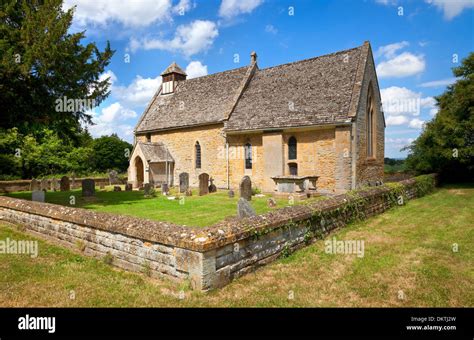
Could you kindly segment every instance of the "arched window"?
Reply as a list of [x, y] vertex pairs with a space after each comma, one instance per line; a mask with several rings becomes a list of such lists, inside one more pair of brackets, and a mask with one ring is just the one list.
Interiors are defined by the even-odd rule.
[[297, 158], [297, 141], [295, 137], [293, 136], [289, 138], [288, 145], [288, 159], [291, 160], [296, 160]]
[[367, 135], [367, 157], [370, 158], [374, 157], [374, 152], [375, 132], [375, 125], [374, 120], [375, 110], [373, 98], [373, 91], [371, 86], [369, 86], [369, 91], [367, 105], [366, 127]]
[[244, 148], [245, 156], [245, 169], [252, 169], [252, 147], [250, 143], [246, 143]]
[[201, 167], [201, 148], [199, 142], [196, 142], [195, 147], [195, 167], [196, 169], [200, 169]]

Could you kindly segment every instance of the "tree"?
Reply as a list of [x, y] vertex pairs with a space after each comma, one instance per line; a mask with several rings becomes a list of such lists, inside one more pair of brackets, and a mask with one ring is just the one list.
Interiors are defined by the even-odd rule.
[[0, 122], [0, 128], [7, 129], [17, 127], [20, 133], [26, 134], [47, 128], [56, 131], [63, 138], [76, 138], [81, 129], [81, 122], [91, 123], [91, 117], [86, 111], [99, 104], [109, 95], [109, 86], [108, 79], [100, 79], [114, 52], [107, 43], [102, 53], [93, 42], [82, 46], [81, 41], [85, 36], [85, 32], [69, 33], [74, 10], [62, 11], [62, 0], [39, 0], [21, 1], [17, 0], [1, 5], [0, 10], [0, 104], [2, 110], [2, 118]]
[[474, 53], [470, 53], [468, 57], [463, 60], [461, 66], [453, 68], [453, 74], [459, 79], [441, 95], [435, 98], [439, 107], [439, 111], [432, 121], [426, 124], [420, 136], [408, 148], [407, 167], [419, 173], [439, 172], [444, 180], [472, 180], [474, 174]]
[[97, 171], [105, 171], [113, 169], [122, 172], [127, 170], [129, 162], [128, 157], [132, 150], [132, 145], [127, 142], [122, 140], [116, 135], [109, 136], [103, 136], [94, 140], [92, 144], [93, 154], [93, 161], [92, 159], [93, 168]]

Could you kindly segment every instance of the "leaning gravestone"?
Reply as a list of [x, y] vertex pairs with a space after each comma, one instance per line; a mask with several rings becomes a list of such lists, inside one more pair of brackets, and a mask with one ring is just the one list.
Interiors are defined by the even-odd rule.
[[32, 201], [41, 202], [45, 202], [45, 192], [41, 190], [36, 190], [32, 192]]
[[208, 188], [209, 182], [209, 176], [207, 173], [203, 173], [199, 175], [199, 194], [200, 196], [205, 195], [209, 193], [209, 186]]
[[49, 181], [45, 178], [44, 177], [41, 181], [41, 184], [40, 189], [44, 191], [47, 191], [49, 186]]
[[85, 179], [83, 180], [82, 181], [82, 196], [87, 197], [95, 196], [95, 181], [92, 179]]
[[241, 197], [238, 202], [237, 209], [237, 214], [238, 218], [242, 218], [255, 216], [256, 214], [255, 210], [253, 208], [250, 204], [245, 198]]
[[251, 180], [249, 176], [244, 176], [241, 181], [240, 184], [240, 197], [245, 199], [248, 201], [252, 200], [251, 199], [252, 193]]
[[108, 173], [109, 181], [109, 185], [120, 184], [120, 180], [119, 180], [117, 171], [113, 170]]
[[236, 193], [232, 190], [229, 190], [228, 195], [229, 198], [234, 198], [235, 194]]
[[169, 193], [169, 185], [167, 183], [163, 183], [161, 186], [161, 190], [163, 195], [168, 195]]
[[54, 191], [58, 191], [60, 189], [60, 185], [58, 180], [57, 178], [53, 178], [51, 181], [51, 190]]
[[32, 181], [30, 183], [30, 191], [36, 191], [41, 190], [41, 185], [40, 181], [36, 180], [37, 179], [32, 179]]
[[179, 192], [182, 193], [186, 192], [186, 191], [189, 187], [189, 174], [185, 172], [184, 172], [179, 175]]
[[70, 182], [68, 177], [67, 176], [63, 176], [60, 181], [60, 191], [69, 191], [70, 189]]
[[212, 193], [216, 192], [217, 190], [216, 186], [213, 183], [214, 180], [211, 176], [210, 181], [211, 183], [209, 187], [209, 192]]

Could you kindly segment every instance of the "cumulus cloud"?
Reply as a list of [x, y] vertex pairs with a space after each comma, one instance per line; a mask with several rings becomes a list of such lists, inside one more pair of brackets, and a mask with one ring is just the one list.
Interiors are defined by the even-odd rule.
[[414, 138], [390, 138], [386, 137], [385, 140], [385, 144], [395, 148], [400, 149], [410, 144], [414, 141]]
[[157, 49], [175, 52], [181, 52], [187, 57], [206, 50], [211, 46], [219, 33], [216, 25], [213, 21], [200, 20], [196, 20], [187, 25], [182, 25], [178, 26], [174, 36], [171, 40], [163, 39], [159, 38], [153, 39], [146, 38], [141, 40], [131, 39], [129, 46], [129, 48], [133, 51], [140, 49], [148, 50]]
[[396, 52], [401, 49], [410, 45], [407, 41], [403, 41], [401, 42], [395, 43], [379, 47], [377, 51], [375, 52], [374, 56], [377, 57], [383, 56], [387, 58], [392, 58], [394, 57]]
[[453, 84], [456, 80], [457, 79], [453, 77], [451, 78], [443, 79], [434, 81], [426, 82], [423, 83], [418, 86], [426, 88], [431, 88], [444, 87]]
[[165, 21], [170, 19], [170, 15], [172, 8], [172, 4], [171, 0], [152, 0], [130, 1], [102, 0], [65, 0], [63, 4], [63, 9], [68, 9], [77, 5], [75, 12], [74, 19], [79, 25], [84, 26], [90, 23], [94, 25], [103, 26], [111, 22], [117, 22], [129, 27], [142, 27], [147, 26], [155, 22]]
[[207, 75], [208, 74], [207, 65], [203, 65], [200, 61], [191, 61], [187, 66], [185, 71], [187, 75], [187, 79], [190, 79]]
[[138, 74], [133, 81], [127, 86], [112, 85], [111, 90], [113, 97], [117, 99], [121, 102], [128, 106], [145, 106], [151, 99], [161, 84], [161, 80], [162, 80], [160, 75], [154, 78], [144, 78]]
[[129, 140], [133, 137], [133, 126], [127, 123], [128, 119], [138, 117], [135, 111], [123, 107], [119, 102], [116, 102], [102, 109], [99, 114], [95, 111], [87, 112], [92, 115], [92, 120], [95, 124], [88, 127], [89, 132], [95, 137], [99, 137], [104, 135], [108, 135], [115, 133], [124, 139]]
[[173, 7], [173, 13], [177, 14], [178, 15], [183, 15], [191, 9], [191, 4], [190, 0], [180, 0], [178, 4]]
[[236, 16], [240, 14], [250, 13], [256, 8], [262, 4], [263, 0], [223, 0], [220, 6], [219, 11], [219, 16], [226, 18], [231, 18]]
[[405, 124], [409, 121], [408, 120], [405, 116], [392, 116], [388, 115], [386, 119], [386, 125], [389, 126], [396, 126]]
[[409, 123], [409, 127], [416, 129], [421, 129], [423, 127], [424, 121], [417, 118], [413, 118]]
[[415, 55], [409, 52], [405, 52], [388, 60], [382, 62], [378, 64], [376, 69], [377, 73], [380, 78], [391, 77], [400, 78], [415, 75], [424, 71], [425, 69], [425, 61], [423, 55]]
[[443, 11], [444, 17], [446, 20], [450, 20], [462, 13], [465, 9], [474, 8], [474, 1], [470, 0], [425, 0], [425, 2], [435, 6], [439, 9]]

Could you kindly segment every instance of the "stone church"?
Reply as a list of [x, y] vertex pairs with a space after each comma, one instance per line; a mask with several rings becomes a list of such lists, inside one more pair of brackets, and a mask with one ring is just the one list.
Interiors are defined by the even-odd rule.
[[162, 84], [150, 102], [135, 128], [135, 143], [128, 172], [129, 180], [136, 188], [146, 183], [178, 185], [180, 172], [189, 173], [190, 186], [198, 186], [198, 175], [208, 173], [218, 188], [237, 188], [243, 176], [247, 175], [251, 178], [253, 186], [264, 192], [273, 192], [275, 188], [274, 176], [317, 176], [317, 190], [322, 193], [339, 193], [383, 180], [385, 119], [382, 111], [380, 92], [370, 42], [365, 42], [362, 46], [313, 58], [261, 69], [257, 65], [257, 54], [253, 52], [248, 66], [187, 80], [187, 74], [174, 62], [162, 74]]

